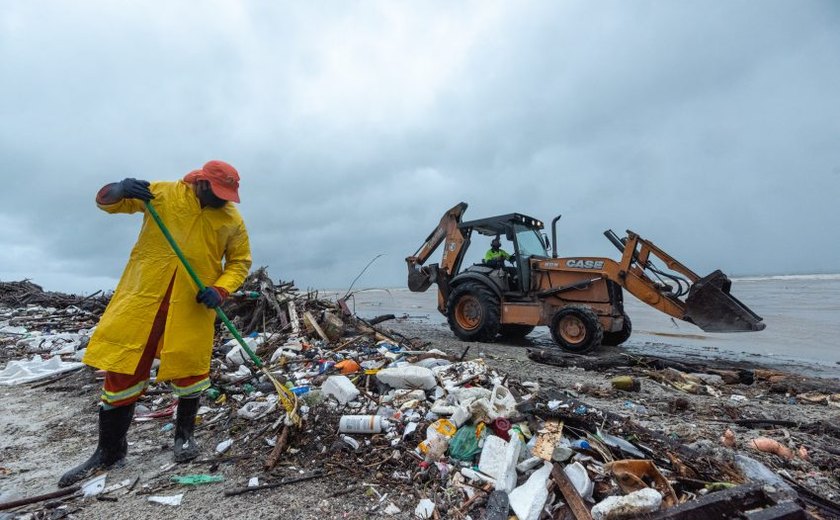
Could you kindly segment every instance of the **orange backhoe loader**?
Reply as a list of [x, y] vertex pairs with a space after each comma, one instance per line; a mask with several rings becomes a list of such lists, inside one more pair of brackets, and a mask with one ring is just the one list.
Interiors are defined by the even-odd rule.
[[[623, 289], [628, 291], [642, 301], [669, 315], [694, 324], [707, 332], [761, 331], [766, 327], [761, 318], [730, 294], [731, 281], [719, 269], [702, 278], [649, 241], [630, 231], [622, 239], [609, 229], [604, 235], [621, 251], [621, 260], [592, 257], [557, 258], [556, 227], [559, 216], [552, 221], [552, 254], [542, 221], [518, 213], [514, 213], [465, 222], [461, 221], [468, 204], [462, 202], [447, 211], [436, 228], [414, 255], [407, 257], [409, 290], [424, 292], [435, 282], [438, 286], [438, 310], [446, 316], [452, 331], [464, 341], [493, 341], [496, 336], [524, 337], [537, 326], [548, 325], [554, 341], [566, 351], [582, 353], [602, 345], [619, 345], [631, 336], [632, 324], [623, 307]], [[482, 262], [460, 270], [473, 232], [488, 236], [503, 236], [514, 245], [514, 266], [506, 267], [494, 262]], [[442, 243], [444, 247], [440, 264], [423, 265]], [[653, 260], [662, 261], [664, 268], [657, 266]]]

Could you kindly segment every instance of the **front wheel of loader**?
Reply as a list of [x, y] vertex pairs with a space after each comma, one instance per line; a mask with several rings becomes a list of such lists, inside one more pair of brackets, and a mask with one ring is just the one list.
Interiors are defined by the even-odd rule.
[[581, 354], [589, 351], [601, 345], [604, 334], [603, 329], [594, 311], [585, 307], [566, 307], [556, 312], [552, 319], [550, 327], [552, 338], [563, 349], [572, 353]]
[[450, 327], [457, 337], [465, 341], [476, 341], [491, 342], [499, 332], [500, 326], [500, 303], [498, 297], [488, 287], [476, 282], [466, 282], [453, 289], [448, 299], [447, 306], [447, 317]]
[[602, 343], [602, 345], [611, 346], [617, 346], [625, 342], [631, 336], [632, 330], [632, 324], [630, 318], [625, 313], [623, 316], [623, 325], [621, 331], [611, 332], [604, 332]]

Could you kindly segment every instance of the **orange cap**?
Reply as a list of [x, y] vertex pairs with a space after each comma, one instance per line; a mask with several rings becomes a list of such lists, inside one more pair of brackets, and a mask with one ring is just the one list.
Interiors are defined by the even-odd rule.
[[191, 172], [184, 177], [184, 181], [191, 184], [199, 180], [206, 180], [210, 182], [211, 189], [216, 196], [224, 200], [239, 203], [240, 199], [238, 194], [239, 180], [239, 175], [236, 169], [228, 163], [218, 160], [211, 160], [205, 164], [200, 170], [195, 170]]

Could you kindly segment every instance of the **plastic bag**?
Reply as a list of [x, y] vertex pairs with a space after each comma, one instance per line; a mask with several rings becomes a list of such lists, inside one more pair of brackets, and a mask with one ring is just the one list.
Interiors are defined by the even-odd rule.
[[483, 448], [479, 447], [486, 435], [486, 429], [481, 425], [480, 431], [477, 432], [477, 426], [461, 426], [452, 438], [449, 445], [449, 453], [452, 458], [464, 461], [472, 461], [476, 455], [480, 453]]

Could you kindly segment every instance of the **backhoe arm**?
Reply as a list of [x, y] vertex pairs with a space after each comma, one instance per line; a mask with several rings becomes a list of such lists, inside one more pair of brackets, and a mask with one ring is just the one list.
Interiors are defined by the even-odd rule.
[[[761, 331], [766, 327], [761, 318], [730, 294], [731, 282], [719, 269], [702, 278], [651, 242], [628, 230], [626, 239], [620, 240], [610, 231], [604, 233], [623, 254], [617, 266], [608, 261], [605, 271], [609, 278], [620, 285], [642, 301], [672, 316], [693, 323], [707, 332]], [[653, 264], [653, 257], [665, 264], [669, 272], [662, 270]]]
[[[445, 212], [438, 225], [427, 238], [415, 254], [406, 258], [408, 270], [408, 285], [410, 290], [414, 292], [424, 292], [437, 280], [438, 270], [442, 271], [447, 277], [451, 275], [462, 252], [462, 248], [465, 238], [458, 226], [467, 207], [467, 203], [462, 202]], [[422, 267], [444, 240], [447, 242], [440, 265], [434, 264]]]

